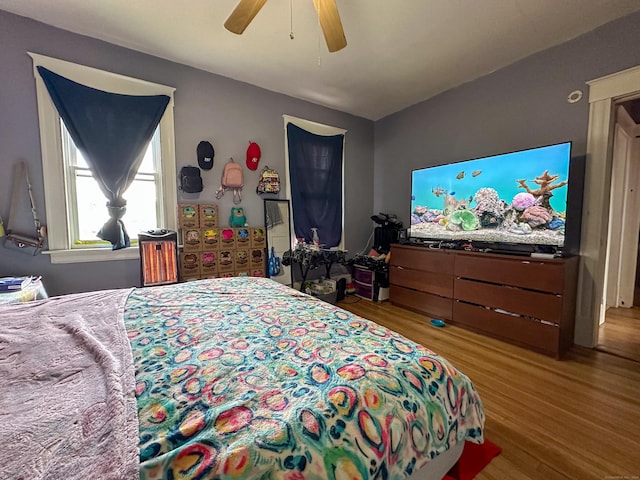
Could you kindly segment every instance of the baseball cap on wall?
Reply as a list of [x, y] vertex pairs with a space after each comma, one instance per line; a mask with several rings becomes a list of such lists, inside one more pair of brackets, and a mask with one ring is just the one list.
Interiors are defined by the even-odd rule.
[[213, 167], [215, 151], [211, 143], [207, 141], [200, 141], [197, 147], [197, 155], [198, 163], [201, 169], [205, 170], [209, 170]]
[[258, 144], [254, 142], [250, 142], [247, 150], [246, 159], [246, 166], [251, 170], [256, 170], [261, 156], [261, 152], [260, 148]]

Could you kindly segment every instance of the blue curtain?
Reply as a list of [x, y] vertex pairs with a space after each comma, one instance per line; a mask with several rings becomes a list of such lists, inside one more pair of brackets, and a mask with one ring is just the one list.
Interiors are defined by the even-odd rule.
[[292, 203], [295, 234], [297, 238], [304, 238], [307, 243], [312, 241], [312, 227], [317, 227], [320, 244], [328, 248], [339, 245], [342, 234], [342, 164], [344, 135], [324, 136], [311, 133], [291, 123], [287, 123], [287, 134]]
[[82, 153], [93, 175], [106, 198], [109, 218], [98, 233], [98, 237], [111, 242], [113, 250], [130, 247], [130, 240], [122, 220], [126, 210], [126, 201], [122, 196], [133, 181], [141, 163], [148, 144], [162, 117], [171, 97], [165, 95], [147, 96], [121, 95], [94, 89], [67, 79], [43, 67], [37, 67], [54, 104], [76, 146]]

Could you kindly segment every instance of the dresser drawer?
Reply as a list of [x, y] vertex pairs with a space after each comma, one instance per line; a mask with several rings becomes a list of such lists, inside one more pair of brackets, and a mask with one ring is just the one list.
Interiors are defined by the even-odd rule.
[[455, 276], [470, 279], [499, 284], [513, 286], [554, 293], [560, 293], [564, 291], [564, 266], [561, 262], [551, 261], [544, 262], [537, 259], [499, 258], [491, 256], [480, 256], [460, 254], [455, 257]]
[[369, 300], [373, 300], [374, 294], [374, 286], [371, 284], [363, 284], [356, 281], [355, 284], [355, 294], [360, 297]]
[[355, 281], [365, 284], [373, 284], [374, 276], [374, 272], [368, 269], [360, 268], [356, 266], [354, 271]]
[[390, 283], [396, 285], [445, 297], [452, 297], [454, 290], [454, 278], [452, 275], [435, 272], [430, 272], [395, 266], [390, 267]]
[[454, 301], [453, 310], [453, 324], [460, 325], [478, 332], [488, 334], [497, 338], [550, 355], [556, 356], [559, 349], [560, 335], [560, 327], [541, 323], [518, 316], [514, 316], [483, 307]]
[[452, 318], [452, 307], [453, 301], [452, 299], [424, 292], [408, 289], [391, 283], [390, 288], [390, 300], [392, 304], [397, 305], [434, 318], [449, 320]]
[[393, 245], [391, 253], [391, 265], [399, 267], [415, 269], [416, 270], [431, 272], [436, 272], [440, 274], [453, 274], [454, 262], [454, 257], [450, 252], [422, 247], [417, 247], [401, 245]]
[[560, 323], [562, 316], [562, 297], [554, 294], [537, 291], [522, 289], [514, 287], [474, 281], [460, 278], [456, 278], [454, 287], [455, 299], [468, 303], [530, 317], [556, 324]]

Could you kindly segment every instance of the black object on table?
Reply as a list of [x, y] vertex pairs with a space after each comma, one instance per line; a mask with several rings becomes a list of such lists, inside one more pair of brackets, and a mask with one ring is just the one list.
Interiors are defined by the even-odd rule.
[[298, 264], [301, 275], [301, 285], [300, 290], [304, 292], [304, 288], [309, 270], [324, 266], [326, 270], [326, 279], [330, 278], [330, 271], [333, 264], [342, 264], [346, 263], [346, 251], [341, 250], [315, 249], [299, 246], [292, 250], [288, 250], [283, 254], [282, 263], [286, 265]]

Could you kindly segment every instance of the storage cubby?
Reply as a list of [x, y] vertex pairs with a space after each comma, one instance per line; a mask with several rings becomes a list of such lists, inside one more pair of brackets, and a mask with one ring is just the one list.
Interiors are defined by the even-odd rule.
[[436, 249], [406, 245], [393, 245], [392, 250], [390, 278], [390, 299], [392, 303], [435, 318], [443, 319], [460, 326], [559, 358], [573, 345], [578, 257], [542, 259], [511, 255]]

